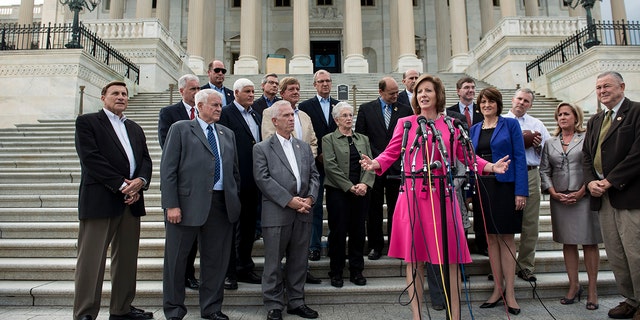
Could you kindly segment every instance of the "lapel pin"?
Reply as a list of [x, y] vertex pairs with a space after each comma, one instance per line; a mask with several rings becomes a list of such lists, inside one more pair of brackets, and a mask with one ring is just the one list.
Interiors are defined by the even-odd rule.
[[392, 110], [397, 111], [397, 107], [393, 107], [395, 108]]
[[617, 121], [621, 121], [622, 119], [620, 116], [616, 118]]

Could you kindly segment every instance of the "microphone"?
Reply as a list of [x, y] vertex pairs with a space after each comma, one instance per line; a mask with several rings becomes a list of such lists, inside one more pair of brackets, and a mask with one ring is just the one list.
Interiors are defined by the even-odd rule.
[[423, 139], [426, 142], [428, 140], [427, 131], [426, 124], [427, 126], [427, 118], [421, 115], [417, 117], [417, 121], [420, 127]]
[[464, 140], [469, 141], [470, 141], [470, 138], [467, 131], [464, 127], [462, 123], [459, 119], [454, 119], [454, 126], [458, 128]]
[[404, 121], [403, 128], [404, 128], [403, 135], [402, 139], [401, 152], [404, 153], [406, 149], [409, 131], [409, 130], [411, 127], [411, 122], [409, 121]]
[[438, 145], [438, 149], [439, 149], [444, 160], [448, 158], [448, 154], [443, 140], [440, 131], [436, 129], [434, 120], [429, 120], [427, 123], [436, 139]]
[[429, 169], [432, 170], [438, 169], [442, 167], [442, 163], [438, 160], [435, 161], [429, 165]]
[[452, 123], [453, 118], [449, 116], [445, 116], [444, 119], [445, 123], [446, 123], [451, 134], [453, 136], [455, 131], [454, 127]]
[[422, 134], [421, 135], [421, 130], [419, 127], [416, 132], [416, 134], [413, 141], [411, 146], [409, 150], [410, 153], [412, 153], [415, 149], [419, 147], [419, 138]]

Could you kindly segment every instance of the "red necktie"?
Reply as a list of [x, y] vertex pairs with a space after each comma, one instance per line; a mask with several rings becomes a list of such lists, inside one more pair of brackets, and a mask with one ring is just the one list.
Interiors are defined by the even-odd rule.
[[464, 115], [465, 113], [466, 120], [468, 124], [469, 129], [470, 128], [472, 124], [472, 123], [469, 111], [469, 107], [467, 106], [465, 106]]
[[195, 108], [193, 107], [191, 107], [190, 112], [190, 118], [192, 121], [195, 117], [195, 110], [194, 112]]

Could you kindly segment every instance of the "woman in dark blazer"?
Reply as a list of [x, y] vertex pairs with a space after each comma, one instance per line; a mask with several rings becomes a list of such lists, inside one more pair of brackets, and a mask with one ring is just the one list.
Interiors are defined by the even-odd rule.
[[370, 145], [367, 136], [353, 132], [353, 107], [345, 102], [340, 102], [333, 109], [331, 114], [337, 125], [337, 129], [333, 132], [324, 136], [322, 140], [324, 160], [326, 200], [329, 228], [329, 248], [331, 285], [335, 287], [343, 287], [342, 273], [345, 265], [345, 256], [346, 237], [349, 236], [348, 252], [350, 275], [350, 281], [357, 285], [366, 285], [366, 279], [362, 274], [364, 267], [363, 253], [365, 238], [365, 218], [368, 210], [369, 196], [369, 190], [374, 184], [375, 176], [372, 171], [362, 170], [359, 162], [361, 154], [371, 155]]
[[512, 164], [505, 173], [482, 176], [477, 183], [478, 191], [474, 197], [474, 229], [483, 228], [486, 232], [491, 269], [494, 277], [494, 289], [492, 294], [486, 302], [482, 304], [479, 308], [494, 308], [503, 298], [508, 308], [508, 312], [519, 315], [520, 309], [515, 298], [514, 283], [516, 262], [514, 258], [516, 253], [514, 234], [521, 232], [522, 224], [522, 211], [525, 206], [528, 195], [528, 179], [524, 145], [521, 129], [517, 120], [500, 117], [503, 107], [501, 92], [494, 88], [486, 88], [481, 91], [477, 99], [477, 103], [485, 119], [471, 128], [470, 135], [477, 155], [488, 161], [496, 161], [508, 154]]
[[598, 216], [598, 212], [590, 210], [590, 200], [584, 183], [583, 166], [583, 144], [586, 130], [582, 127], [583, 119], [583, 111], [577, 106], [563, 101], [556, 108], [554, 115], [558, 125], [553, 138], [549, 139], [545, 144], [542, 152], [540, 170], [542, 191], [550, 195], [550, 207], [552, 223], [553, 240], [563, 244], [563, 254], [569, 281], [569, 289], [567, 295], [560, 300], [560, 304], [573, 304], [576, 298], [580, 299], [583, 290], [579, 283], [578, 270], [579, 261], [578, 244], [582, 244], [584, 255], [584, 261], [588, 278], [588, 296], [586, 306], [588, 310], [598, 310], [597, 287], [597, 279], [599, 264], [599, 251], [598, 244], [603, 242]]

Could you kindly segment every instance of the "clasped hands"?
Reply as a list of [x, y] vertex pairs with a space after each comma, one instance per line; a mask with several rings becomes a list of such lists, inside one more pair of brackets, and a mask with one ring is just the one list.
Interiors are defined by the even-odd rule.
[[123, 179], [126, 185], [120, 192], [125, 195], [124, 201], [126, 205], [130, 205], [134, 203], [140, 199], [140, 193], [139, 195], [140, 190], [144, 187], [144, 182], [141, 178], [136, 178], [132, 180], [127, 179]]
[[588, 183], [587, 188], [588, 188], [591, 195], [595, 197], [601, 197], [607, 190], [607, 189], [611, 187], [611, 183], [606, 179], [601, 179], [603, 180], [594, 180]]
[[349, 190], [349, 191], [358, 196], [362, 196], [366, 195], [368, 188], [366, 184], [362, 183], [358, 183], [358, 184], [352, 186]]
[[311, 207], [312, 209], [313, 202], [311, 197], [304, 198], [296, 196], [295, 196], [288, 202], [287, 206], [295, 210], [299, 213], [310, 213]]

